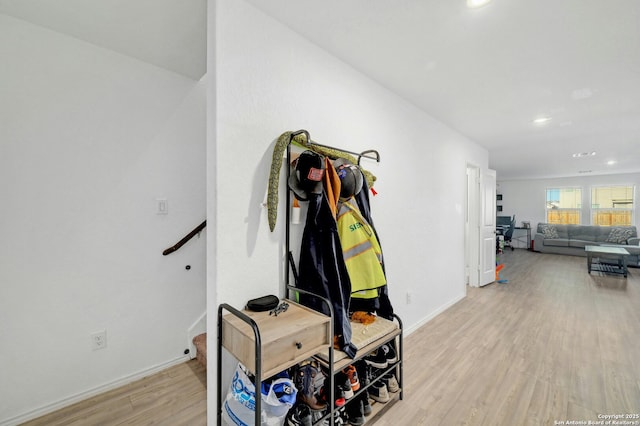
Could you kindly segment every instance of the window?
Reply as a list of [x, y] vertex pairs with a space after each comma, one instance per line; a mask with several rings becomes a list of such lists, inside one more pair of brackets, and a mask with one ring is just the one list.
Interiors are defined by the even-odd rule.
[[632, 225], [632, 214], [634, 210], [634, 186], [608, 186], [606, 187], [592, 187], [591, 194], [591, 224], [596, 225], [610, 226], [623, 225]]
[[565, 224], [581, 224], [581, 208], [582, 192], [581, 188], [548, 188], [546, 191], [546, 215], [548, 223]]

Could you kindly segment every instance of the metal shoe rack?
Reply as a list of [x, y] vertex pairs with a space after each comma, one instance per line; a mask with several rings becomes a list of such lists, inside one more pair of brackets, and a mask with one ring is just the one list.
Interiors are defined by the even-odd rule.
[[[332, 318], [291, 301], [288, 310], [274, 317], [268, 312], [252, 312], [245, 310], [239, 310], [225, 303], [219, 305], [217, 323], [218, 338], [217, 343], [217, 425], [220, 426], [222, 422], [223, 393], [221, 380], [222, 372], [222, 347], [226, 349], [255, 375], [255, 391], [260, 396], [262, 381], [328, 348], [329, 358], [333, 362], [332, 336], [333, 325]], [[261, 397], [256, 397], [255, 402], [255, 425], [260, 424], [261, 410]], [[324, 299], [331, 310], [329, 302]]]
[[[304, 360], [313, 357], [328, 371], [326, 385], [329, 389], [329, 401], [335, 401], [334, 384], [335, 373], [340, 371], [349, 365], [361, 359], [381, 346], [395, 339], [398, 357], [398, 361], [379, 371], [378, 376], [369, 383], [363, 386], [346, 402], [345, 407], [351, 402], [359, 400], [359, 396], [389, 373], [395, 371], [400, 389], [387, 403], [373, 403], [371, 418], [381, 414], [385, 409], [398, 400], [403, 400], [402, 323], [398, 315], [393, 316], [399, 327], [391, 333], [382, 336], [358, 351], [354, 359], [346, 358], [336, 361], [332, 342], [333, 330], [333, 313], [331, 303], [326, 299], [303, 289], [287, 286], [290, 293], [299, 292], [315, 296], [324, 302], [332, 314], [328, 317], [309, 309], [304, 317], [309, 317], [306, 327], [326, 329], [326, 338], [323, 343], [305, 341], [294, 328], [274, 335], [272, 318], [266, 313], [255, 313], [237, 309], [225, 303], [218, 306], [217, 379], [217, 426], [222, 425], [222, 411], [224, 396], [221, 380], [222, 372], [222, 348], [225, 348], [255, 374], [255, 388], [259, 391], [263, 380]], [[289, 349], [295, 354], [287, 357], [286, 361], [275, 361], [266, 357], [271, 343], [276, 343], [279, 353]], [[313, 424], [318, 425], [326, 421], [331, 425], [335, 425], [335, 415], [338, 409], [334, 404], [328, 404], [327, 413]], [[260, 424], [261, 406], [261, 398], [256, 398], [255, 407], [255, 425]], [[288, 346], [282, 343], [290, 336], [295, 336], [295, 343]], [[319, 354], [326, 349], [326, 357]], [[289, 299], [294, 306], [298, 306], [293, 300]], [[229, 315], [223, 315], [226, 310]]]

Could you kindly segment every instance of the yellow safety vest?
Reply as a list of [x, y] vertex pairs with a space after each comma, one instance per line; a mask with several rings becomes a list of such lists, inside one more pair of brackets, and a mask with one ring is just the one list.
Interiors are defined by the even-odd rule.
[[337, 224], [344, 259], [351, 283], [352, 297], [370, 299], [378, 296], [377, 288], [384, 286], [387, 281], [381, 264], [382, 260], [382, 254], [380, 246], [372, 228], [363, 217], [353, 199], [341, 201], [339, 205]]

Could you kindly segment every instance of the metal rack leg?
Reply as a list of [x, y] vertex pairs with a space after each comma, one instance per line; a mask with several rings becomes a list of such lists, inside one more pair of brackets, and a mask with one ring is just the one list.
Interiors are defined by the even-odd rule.
[[217, 336], [217, 346], [216, 385], [217, 394], [216, 417], [216, 422], [217, 426], [221, 426], [222, 403], [221, 374], [222, 366], [221, 362], [222, 354], [222, 312], [223, 306], [221, 305], [218, 309]]
[[222, 366], [221, 362], [222, 348], [222, 312], [225, 309], [248, 324], [252, 329], [254, 333], [255, 343], [255, 387], [256, 391], [255, 402], [255, 425], [261, 425], [261, 400], [262, 370], [261, 339], [259, 329], [255, 321], [251, 318], [235, 308], [227, 304], [223, 303], [218, 307], [218, 335], [217, 358], [217, 390], [218, 394], [217, 409], [217, 426], [221, 426], [222, 404], [221, 374]]

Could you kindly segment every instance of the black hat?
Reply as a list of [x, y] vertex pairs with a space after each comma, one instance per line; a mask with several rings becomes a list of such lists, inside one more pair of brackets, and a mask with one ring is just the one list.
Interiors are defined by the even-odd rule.
[[335, 160], [334, 166], [341, 182], [340, 198], [344, 200], [350, 198], [359, 193], [363, 185], [363, 175], [359, 168], [342, 158]]
[[325, 158], [319, 154], [309, 150], [302, 152], [296, 161], [295, 170], [293, 170], [289, 178], [288, 184], [291, 189], [299, 200], [305, 201], [309, 199], [309, 194], [321, 194], [323, 188], [322, 184], [325, 171]]

